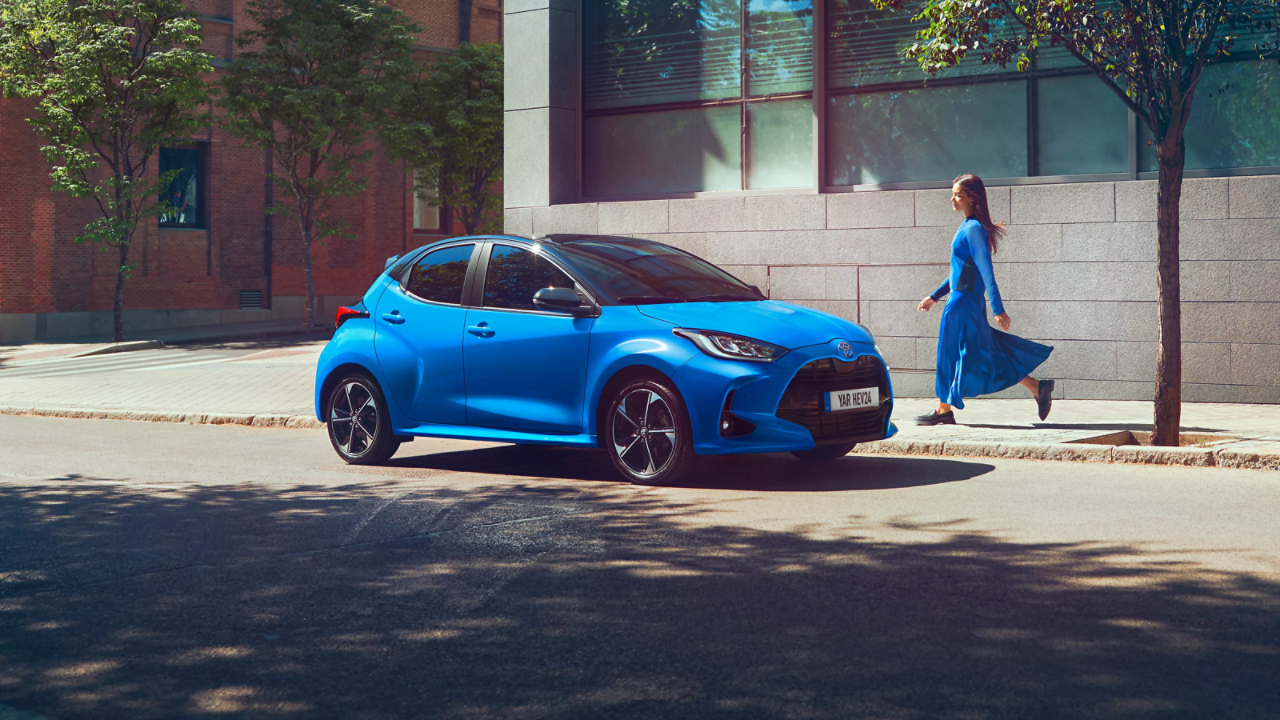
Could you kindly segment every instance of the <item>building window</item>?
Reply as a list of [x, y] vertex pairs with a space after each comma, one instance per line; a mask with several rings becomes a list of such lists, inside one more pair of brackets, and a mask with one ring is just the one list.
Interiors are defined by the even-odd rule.
[[424, 172], [419, 170], [414, 172], [413, 205], [413, 226], [415, 231], [442, 232], [441, 217], [441, 206], [432, 204], [432, 200], [438, 196], [435, 187], [429, 183]]
[[[1124, 179], [1155, 170], [1154, 151], [1122, 100], [1063, 48], [1037, 49], [1028, 72], [983, 63], [976, 52], [958, 66], [929, 77], [902, 54], [925, 24], [908, 12], [878, 11], [869, 0], [602, 0], [584, 4], [583, 194], [592, 198], [794, 188], [847, 189], [857, 186], [938, 186], [967, 171], [998, 182], [1030, 177]], [[1231, 59], [1205, 69], [1186, 134], [1188, 170], [1280, 167], [1280, 65], [1256, 59], [1255, 42], [1276, 44], [1275, 30], [1237, 40]], [[826, 168], [818, 179], [813, 164], [816, 143]], [[821, 57], [814, 57], [815, 31], [825, 38]], [[814, 107], [814, 82], [825, 96], [822, 107]], [[994, 31], [1018, 33], [1020, 26]]]
[[161, 210], [159, 221], [162, 226], [205, 228], [203, 212], [204, 196], [204, 178], [202, 174], [201, 152], [198, 143], [185, 146], [159, 148], [159, 171], [161, 175], [172, 172], [176, 173], [160, 196]]
[[606, 0], [584, 4], [585, 99], [584, 138], [584, 192], [599, 196], [812, 186], [813, 0], [706, 0], [696, 3], [672, 3], [667, 0]]

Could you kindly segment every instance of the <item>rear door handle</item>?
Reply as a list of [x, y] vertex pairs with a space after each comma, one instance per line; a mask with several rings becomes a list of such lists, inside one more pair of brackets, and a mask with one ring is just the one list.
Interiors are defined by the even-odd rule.
[[396, 313], [385, 313], [382, 315], [382, 319], [392, 324], [402, 324], [405, 322], [405, 318]]
[[489, 327], [485, 324], [474, 326], [467, 327], [467, 331], [472, 334], [479, 337], [491, 337], [495, 335], [495, 330]]

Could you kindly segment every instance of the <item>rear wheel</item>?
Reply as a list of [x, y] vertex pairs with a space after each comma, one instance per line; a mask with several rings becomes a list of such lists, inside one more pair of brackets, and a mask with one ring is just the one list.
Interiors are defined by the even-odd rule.
[[677, 392], [666, 381], [643, 378], [628, 383], [619, 389], [610, 403], [605, 421], [605, 446], [615, 467], [622, 476], [635, 484], [660, 485], [674, 482], [689, 470], [696, 458], [692, 445], [692, 433], [685, 405]]
[[819, 463], [831, 462], [845, 456], [855, 447], [856, 443], [820, 446], [808, 450], [791, 452], [792, 455], [806, 462]]
[[332, 445], [342, 459], [349, 464], [368, 465], [383, 463], [395, 453], [401, 441], [393, 435], [386, 401], [376, 382], [364, 373], [351, 373], [337, 383], [330, 394], [328, 432]]

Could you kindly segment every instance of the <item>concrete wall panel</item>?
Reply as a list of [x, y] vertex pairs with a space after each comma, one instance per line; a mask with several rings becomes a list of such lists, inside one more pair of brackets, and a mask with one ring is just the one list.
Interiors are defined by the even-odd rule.
[[762, 231], [777, 230], [820, 230], [826, 227], [827, 195], [782, 195], [774, 196], [745, 197], [745, 229]]
[[[1185, 179], [1180, 200], [1180, 218], [1184, 220], [1199, 219], [1224, 219], [1228, 217], [1228, 178], [1207, 178], [1203, 179]], [[1157, 180], [1147, 180], [1116, 183], [1116, 221], [1155, 221], [1157, 217]]]
[[726, 198], [724, 199], [680, 199], [670, 200], [670, 232], [718, 231], [725, 232], [746, 230], [744, 198]]
[[1230, 218], [1280, 218], [1280, 176], [1242, 176], [1230, 178]]
[[879, 192], [860, 192], [832, 194], [828, 196], [826, 227], [831, 229], [850, 228], [875, 228], [908, 227], [915, 225], [915, 191], [883, 191]]
[[919, 228], [884, 229], [855, 229], [829, 230], [825, 235], [828, 250], [826, 260], [830, 263], [860, 263], [883, 264], [891, 263], [944, 264], [949, 262], [950, 244], [955, 230], [943, 227], [925, 227]]
[[1116, 220], [1114, 183], [1063, 183], [1059, 184], [1017, 186], [1011, 187], [1011, 223], [1017, 224], [1103, 222], [1112, 222]]
[[1183, 260], [1280, 260], [1280, 220], [1271, 219], [1233, 220], [1220, 221], [1188, 221], [1180, 224], [1180, 255]]
[[533, 234], [533, 223], [532, 214], [533, 212], [531, 208], [509, 208], [504, 211], [504, 232], [511, 235], [530, 236]]
[[863, 267], [860, 271], [860, 297], [870, 301], [881, 300], [919, 301], [926, 296], [930, 295], [947, 276], [949, 266], [943, 265], [934, 266], [895, 266]]
[[826, 268], [819, 266], [808, 266], [806, 267], [776, 267], [771, 269], [769, 276], [769, 296], [774, 299], [791, 300], [826, 300]]
[[[958, 227], [963, 220], [961, 214], [954, 210], [951, 204], [951, 189], [932, 189], [915, 191], [915, 226], [943, 226]], [[989, 208], [993, 222], [1008, 224], [1010, 215], [1010, 187], [987, 187]]]
[[[1157, 228], [1155, 222], [1125, 222], [1121, 223], [1086, 223], [1062, 225], [1062, 244], [1061, 259], [1065, 261], [1156, 261]], [[1187, 257], [1184, 244], [1183, 258]]]
[[505, 26], [504, 61], [505, 72], [504, 93], [504, 109], [508, 111], [549, 107], [551, 80], [550, 69], [551, 13], [546, 10], [507, 15]]
[[533, 233], [540, 236], [554, 233], [575, 234], [594, 234], [598, 233], [597, 220], [597, 205], [588, 203], [582, 204], [554, 205], [532, 209], [532, 219]]
[[598, 214], [598, 231], [603, 234], [630, 235], [637, 233], [665, 233], [669, 231], [669, 201], [665, 200], [655, 201], [615, 202], [599, 203]]

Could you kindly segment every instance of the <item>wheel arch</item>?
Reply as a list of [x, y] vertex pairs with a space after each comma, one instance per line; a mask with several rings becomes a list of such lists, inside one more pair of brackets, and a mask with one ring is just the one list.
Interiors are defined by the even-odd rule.
[[378, 388], [385, 398], [386, 394], [375, 373], [365, 366], [355, 362], [348, 362], [336, 366], [328, 373], [321, 386], [319, 394], [321, 411], [321, 415], [319, 419], [323, 422], [328, 422], [330, 410], [330, 398], [333, 388], [340, 379], [353, 372], [359, 372], [367, 376]]
[[619, 369], [606, 381], [596, 402], [593, 426], [595, 430], [598, 447], [605, 448], [605, 431], [604, 424], [607, 411], [607, 405], [618, 388], [634, 380], [644, 378], [665, 381], [677, 395], [685, 406], [686, 417], [688, 415], [687, 402], [673, 378], [668, 374], [657, 368], [650, 365], [636, 364]]

